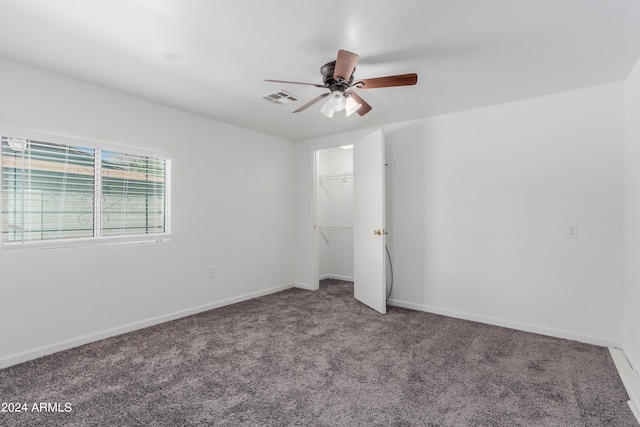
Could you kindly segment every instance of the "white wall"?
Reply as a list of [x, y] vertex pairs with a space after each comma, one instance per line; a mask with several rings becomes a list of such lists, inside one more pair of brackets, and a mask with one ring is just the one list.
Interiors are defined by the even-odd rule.
[[[4, 327], [0, 344], [0, 367], [116, 333], [293, 285], [292, 249], [293, 143], [181, 112], [27, 67], [0, 60], [0, 126], [162, 150], [173, 159], [173, 202], [172, 241], [167, 244], [121, 245], [68, 249], [0, 253], [0, 324]], [[217, 266], [217, 278], [208, 278], [208, 267]]]
[[[389, 303], [605, 345], [620, 345], [622, 338], [622, 216], [624, 83], [615, 83], [572, 92], [399, 124], [384, 129], [388, 161], [397, 161], [397, 168], [387, 168], [387, 227], [391, 233], [388, 240], [393, 259], [394, 287]], [[303, 161], [304, 151], [314, 145], [332, 143], [327, 139], [302, 142], [298, 148], [296, 161]], [[578, 239], [566, 239], [566, 226], [579, 225]], [[351, 134], [332, 137], [336, 146], [358, 136]], [[299, 167], [297, 179], [304, 179], [305, 171]], [[297, 280], [304, 280], [304, 271], [297, 270]], [[298, 187], [297, 192], [300, 201], [305, 198]], [[304, 238], [298, 241], [304, 250]]]
[[[315, 205], [316, 215], [316, 221], [318, 225], [327, 223], [329, 213], [328, 206], [328, 192], [324, 191], [318, 182], [318, 178], [324, 175], [328, 175], [329, 165], [329, 150], [317, 151], [316, 164], [316, 186], [315, 193], [316, 201]], [[328, 234], [329, 229], [318, 228], [319, 235], [317, 240], [318, 262], [318, 273], [320, 281], [329, 275], [329, 244], [323, 237], [322, 233]]]
[[627, 357], [636, 371], [640, 373], [640, 60], [632, 70], [626, 82], [625, 95], [626, 104], [625, 137], [624, 202], [624, 343], [623, 349]]

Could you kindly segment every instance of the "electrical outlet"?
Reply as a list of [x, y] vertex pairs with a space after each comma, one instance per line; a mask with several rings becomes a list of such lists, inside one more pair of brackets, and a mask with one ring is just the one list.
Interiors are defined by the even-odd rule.
[[209, 277], [212, 278], [216, 276], [216, 268], [215, 266], [211, 266], [210, 268], [209, 266]]
[[578, 237], [578, 226], [576, 225], [568, 225], [566, 231], [566, 237], [568, 238], [572, 238], [574, 239]]

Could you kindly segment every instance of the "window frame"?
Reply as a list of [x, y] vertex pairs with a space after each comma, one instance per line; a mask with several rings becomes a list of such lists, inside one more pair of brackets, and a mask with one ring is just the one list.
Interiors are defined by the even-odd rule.
[[171, 238], [172, 160], [165, 152], [143, 148], [85, 139], [0, 127], [0, 135], [4, 137], [11, 137], [75, 147], [99, 150], [94, 152], [94, 177], [95, 183], [93, 193], [94, 200], [92, 205], [94, 221], [99, 220], [102, 214], [100, 206], [102, 194], [101, 159], [100, 151], [110, 151], [128, 155], [146, 156], [165, 160], [164, 180], [164, 232], [144, 234], [126, 234], [114, 236], [98, 236], [36, 240], [14, 241], [5, 241], [3, 231], [3, 212], [2, 203], [4, 196], [2, 165], [2, 151], [0, 151], [0, 251], [7, 251], [27, 249], [45, 249], [135, 243], [156, 243], [169, 242]]

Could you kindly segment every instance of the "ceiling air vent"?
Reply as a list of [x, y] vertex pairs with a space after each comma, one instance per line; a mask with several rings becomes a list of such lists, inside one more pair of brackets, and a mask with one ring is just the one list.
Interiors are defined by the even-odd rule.
[[270, 102], [275, 104], [282, 105], [297, 101], [301, 99], [296, 96], [290, 93], [283, 90], [274, 93], [263, 95], [260, 97]]

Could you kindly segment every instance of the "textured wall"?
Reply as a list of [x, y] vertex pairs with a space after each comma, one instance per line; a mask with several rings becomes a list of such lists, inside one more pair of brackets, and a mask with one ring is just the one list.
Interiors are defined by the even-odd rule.
[[625, 329], [623, 350], [636, 371], [640, 373], [640, 62], [638, 62], [632, 71], [626, 82], [626, 133], [625, 156], [624, 242], [625, 265], [624, 272], [624, 321]]

